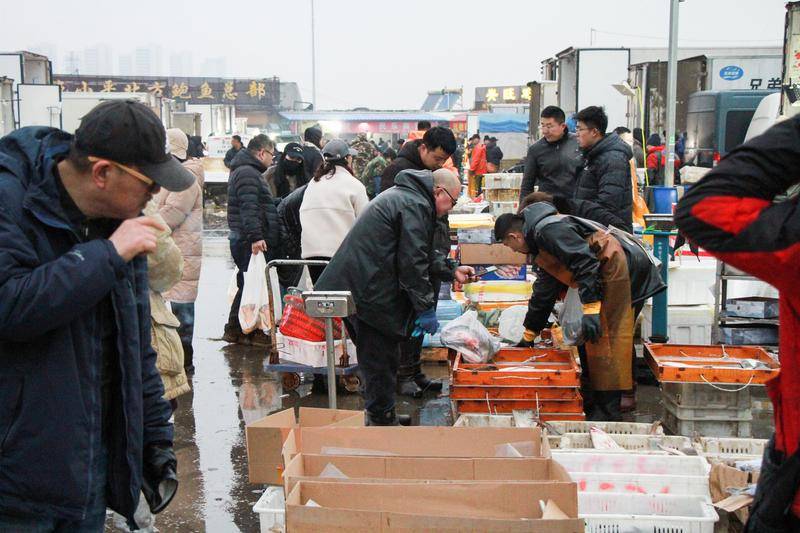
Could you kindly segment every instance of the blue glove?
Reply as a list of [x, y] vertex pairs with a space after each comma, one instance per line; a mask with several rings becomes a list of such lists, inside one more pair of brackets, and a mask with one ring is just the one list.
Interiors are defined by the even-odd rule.
[[415, 322], [416, 328], [425, 333], [434, 334], [439, 330], [439, 323], [436, 317], [435, 309], [429, 309], [418, 316]]

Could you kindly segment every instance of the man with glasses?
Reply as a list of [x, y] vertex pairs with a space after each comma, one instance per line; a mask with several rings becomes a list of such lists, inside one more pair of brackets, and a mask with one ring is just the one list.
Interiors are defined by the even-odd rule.
[[[432, 172], [428, 170], [406, 170], [397, 175], [394, 187], [376, 197], [359, 217], [315, 285], [315, 289], [324, 291], [343, 290], [351, 292], [356, 304], [356, 314], [348, 319], [348, 328], [356, 344], [359, 367], [365, 383], [364, 395], [367, 425], [397, 425], [401, 420], [395, 412], [395, 390], [398, 374], [400, 344], [415, 333], [421, 343], [421, 334], [437, 332], [435, 277], [432, 258], [436, 250], [435, 236], [438, 220], [452, 209], [461, 190], [461, 183], [453, 173], [444, 168]], [[471, 267], [460, 267], [452, 272], [460, 282], [465, 282], [475, 273]]]
[[107, 506], [132, 522], [142, 490], [153, 513], [164, 509], [176, 492], [177, 480], [170, 406], [162, 397], [164, 390], [155, 366], [156, 356], [151, 344], [146, 254], [156, 251], [156, 231], [167, 229], [140, 213], [159, 188], [180, 192], [195, 183], [195, 177], [168, 153], [164, 126], [147, 106], [132, 100], [105, 101], [84, 116], [74, 136], [50, 127], [21, 128], [0, 140], [0, 303], [0, 449], [0, 531], [103, 531]]
[[578, 145], [576, 136], [568, 131], [563, 110], [555, 106], [546, 106], [540, 114], [540, 130], [542, 137], [529, 148], [525, 161], [523, 178], [520, 193], [520, 205], [526, 196], [534, 191], [534, 187], [538, 186], [538, 191], [548, 193], [554, 196], [572, 197], [575, 191], [576, 177], [583, 163], [583, 158]]
[[[402, 170], [436, 170], [442, 168], [456, 149], [456, 142], [454, 134], [450, 129], [442, 127], [434, 127], [426, 130], [421, 140], [408, 141], [404, 144], [397, 157], [383, 172], [381, 182], [381, 191], [385, 191], [394, 185], [395, 178]], [[421, 369], [422, 337], [410, 339], [401, 345], [400, 368], [398, 378], [398, 393], [417, 397], [421, 396], [423, 391], [437, 392], [441, 390], [442, 382], [428, 379]], [[450, 250], [449, 225], [446, 215], [438, 219], [433, 252], [431, 256], [431, 278], [436, 298], [443, 281], [453, 281], [454, 266], [448, 258]], [[460, 187], [453, 197], [457, 198], [460, 194]]]
[[241, 300], [244, 278], [252, 254], [264, 253], [267, 262], [277, 257], [280, 240], [280, 224], [276, 206], [269, 187], [261, 176], [272, 162], [274, 154], [274, 144], [265, 134], [258, 134], [250, 140], [246, 149], [239, 152], [234, 158], [231, 165], [232, 170], [228, 185], [228, 207], [227, 218], [229, 229], [229, 240], [231, 255], [238, 269], [237, 280], [237, 292], [230, 309], [228, 322], [224, 328], [223, 340], [230, 343], [254, 344], [266, 344], [269, 338], [259, 330], [246, 335], [242, 332], [238, 317], [238, 311]]
[[577, 122], [576, 134], [579, 145], [585, 158], [585, 165], [579, 176], [574, 199], [591, 201], [616, 214], [626, 223], [621, 229], [632, 233], [632, 185], [629, 162], [633, 155], [632, 148], [615, 133], [606, 133], [608, 118], [602, 107], [590, 106], [578, 112], [575, 117]]

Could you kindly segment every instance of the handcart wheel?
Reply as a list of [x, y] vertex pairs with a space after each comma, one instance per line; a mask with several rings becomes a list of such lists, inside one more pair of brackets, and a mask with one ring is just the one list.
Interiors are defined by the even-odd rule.
[[299, 374], [292, 372], [283, 372], [281, 378], [282, 382], [284, 391], [293, 391], [297, 389], [301, 383], [301, 378]]
[[361, 384], [360, 379], [358, 375], [347, 375], [342, 377], [342, 383], [345, 389], [349, 392], [353, 393], [358, 392]]

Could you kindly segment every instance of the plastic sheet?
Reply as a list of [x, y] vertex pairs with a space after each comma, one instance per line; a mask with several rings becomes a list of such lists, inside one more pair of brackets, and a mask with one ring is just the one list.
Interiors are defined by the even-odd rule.
[[566, 295], [564, 308], [559, 319], [560, 324], [563, 332], [563, 340], [565, 345], [576, 346], [584, 343], [582, 326], [583, 312], [582, 304], [580, 299], [578, 289], [574, 288], [569, 288]]

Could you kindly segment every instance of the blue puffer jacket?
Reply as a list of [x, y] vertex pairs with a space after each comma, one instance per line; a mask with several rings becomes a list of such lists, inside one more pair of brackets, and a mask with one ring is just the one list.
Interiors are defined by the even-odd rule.
[[146, 257], [141, 256], [126, 264], [106, 238], [84, 242], [69, 226], [59, 200], [54, 165], [68, 151], [71, 135], [49, 128], [24, 128], [0, 139], [0, 513], [13, 512], [78, 520], [85, 515], [93, 473], [92, 468], [100, 444], [102, 356], [94, 308], [110, 292], [115, 315], [120, 386], [113, 412], [115, 424], [109, 440], [108, 507], [132, 519], [142, 486], [143, 448], [152, 443], [171, 443], [173, 435], [169, 404], [161, 398], [164, 390], [155, 367], [156, 356], [151, 346]]

